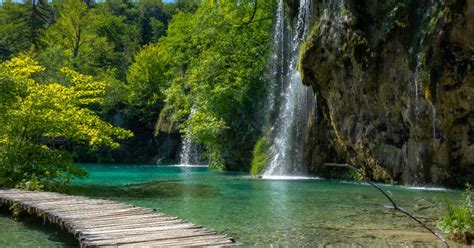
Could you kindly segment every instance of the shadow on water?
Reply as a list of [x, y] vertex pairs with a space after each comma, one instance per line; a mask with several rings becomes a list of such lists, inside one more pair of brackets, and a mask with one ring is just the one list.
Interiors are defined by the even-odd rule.
[[65, 193], [70, 194], [102, 198], [130, 198], [134, 199], [141, 198], [180, 198], [184, 196], [196, 198], [203, 198], [218, 197], [221, 193], [215, 188], [207, 185], [199, 184], [184, 184], [180, 182], [176, 182], [168, 181], [162, 182], [156, 181], [158, 182], [153, 182], [116, 186], [92, 185], [74, 185], [68, 186]]
[[13, 220], [11, 211], [6, 207], [0, 207], [0, 231], [0, 247], [79, 247], [79, 244], [72, 234], [66, 231], [61, 229], [56, 225], [48, 223], [43, 223], [42, 219], [36, 216], [26, 214], [21, 216], [19, 220]]

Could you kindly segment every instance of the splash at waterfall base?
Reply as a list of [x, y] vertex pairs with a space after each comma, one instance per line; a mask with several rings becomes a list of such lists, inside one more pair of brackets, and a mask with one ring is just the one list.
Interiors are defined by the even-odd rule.
[[344, 1], [333, 3], [314, 1], [317, 7], [313, 14], [316, 24], [312, 28], [310, 35], [301, 49], [300, 68], [304, 84], [311, 87], [317, 96], [318, 108], [310, 128], [309, 140], [306, 145], [308, 168], [311, 173], [319, 174], [326, 162], [349, 163], [363, 169], [367, 176], [376, 180], [406, 184], [419, 184], [428, 183], [458, 185], [474, 181], [474, 86], [472, 38], [474, 34], [474, 4], [470, 1], [453, 1], [449, 3], [438, 1], [406, 1], [373, 5], [358, 1]]

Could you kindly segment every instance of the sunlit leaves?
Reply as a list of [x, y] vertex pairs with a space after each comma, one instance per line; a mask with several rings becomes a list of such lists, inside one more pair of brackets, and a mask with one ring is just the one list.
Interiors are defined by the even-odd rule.
[[[104, 67], [101, 63], [104, 59], [113, 57], [113, 48], [105, 36], [100, 36], [97, 31], [97, 27], [102, 22], [96, 21], [108, 17], [108, 16], [96, 10], [89, 10], [84, 2], [77, 0], [63, 0], [60, 5], [59, 17], [56, 21], [46, 32], [43, 38], [43, 42], [48, 46], [43, 52], [53, 52], [55, 47], [59, 47], [69, 61], [68, 62], [78, 71], [97, 74], [97, 70]], [[55, 55], [53, 53], [47, 56], [50, 57]]]
[[73, 90], [78, 102], [82, 105], [103, 104], [106, 92], [107, 84], [105, 81], [100, 81], [94, 80], [93, 76], [85, 75], [81, 74], [69, 68], [62, 68], [61, 72], [69, 78], [72, 84], [70, 88]]
[[135, 61], [130, 67], [127, 76], [127, 86], [126, 86], [128, 94], [127, 103], [134, 112], [133, 115], [137, 118], [144, 122], [154, 122], [163, 106], [164, 97], [163, 92], [168, 85], [169, 81], [167, 80], [165, 64], [161, 47], [157, 44], [151, 44], [144, 47], [135, 57]]
[[5, 68], [9, 71], [10, 75], [19, 80], [31, 80], [30, 77], [35, 73], [41, 72], [45, 69], [41, 66], [34, 60], [30, 57], [25, 55], [20, 56], [22, 57], [16, 57], [4, 63]]
[[85, 173], [72, 165], [72, 156], [67, 148], [74, 144], [86, 144], [93, 148], [104, 146], [112, 148], [118, 148], [117, 140], [133, 136], [130, 132], [113, 126], [99, 118], [89, 106], [102, 104], [105, 96], [106, 82], [96, 81], [93, 77], [80, 74], [68, 68], [62, 68], [62, 73], [68, 78], [70, 85], [55, 83], [44, 84], [35, 81], [34, 76], [44, 70], [31, 58], [25, 55], [13, 59], [1, 65], [1, 72], [0, 79], [7, 79], [16, 87], [24, 86], [26, 90], [19, 95], [12, 91], [15, 87], [8, 89], [17, 100], [0, 114], [0, 118], [4, 124], [0, 132], [0, 185], [14, 186], [19, 183], [23, 183], [34, 177], [44, 183], [54, 180], [65, 182], [72, 176], [80, 176]]
[[190, 117], [186, 122], [187, 130], [186, 136], [187, 135], [195, 140], [198, 140], [205, 144], [210, 145], [214, 144], [215, 142], [220, 136], [222, 132], [226, 127], [224, 120], [218, 118], [210, 115], [206, 112], [197, 110], [193, 115], [191, 119]]

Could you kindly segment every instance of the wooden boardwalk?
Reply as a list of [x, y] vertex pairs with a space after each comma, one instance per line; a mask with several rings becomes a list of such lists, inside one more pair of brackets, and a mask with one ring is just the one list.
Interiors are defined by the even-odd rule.
[[201, 247], [243, 247], [239, 244], [235, 243], [233, 239], [197, 225], [164, 214], [156, 213], [153, 209], [143, 208], [107, 200], [93, 199], [85, 197], [67, 195], [49, 192], [39, 192], [16, 190], [0, 190], [0, 205], [8, 206], [15, 205], [31, 214], [40, 216], [45, 221], [57, 224], [62, 228], [66, 229], [77, 238], [81, 247], [184, 247], [188, 246]]

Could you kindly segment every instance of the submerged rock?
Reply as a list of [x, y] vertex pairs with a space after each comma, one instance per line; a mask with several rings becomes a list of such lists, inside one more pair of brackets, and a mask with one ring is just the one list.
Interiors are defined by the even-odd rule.
[[[437, 183], [461, 184], [467, 181], [474, 182], [474, 75], [472, 70], [474, 58], [474, 0], [434, 1], [379, 1], [375, 0], [359, 1], [352, 0], [332, 1], [314, 0], [314, 23], [310, 37], [302, 46], [300, 66], [304, 84], [312, 87], [317, 97], [318, 107], [313, 118], [308, 121], [312, 129], [306, 142], [306, 154], [310, 170], [318, 174], [325, 162], [350, 163], [364, 169], [366, 174], [373, 179], [408, 184]], [[297, 8], [296, 1], [287, 1], [291, 9]]]

